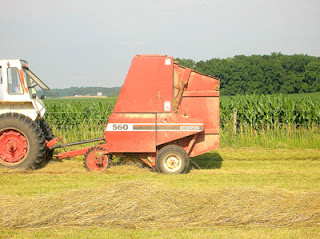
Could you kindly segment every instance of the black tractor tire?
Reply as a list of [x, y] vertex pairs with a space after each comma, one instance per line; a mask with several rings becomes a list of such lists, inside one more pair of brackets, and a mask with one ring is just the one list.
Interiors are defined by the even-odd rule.
[[53, 132], [49, 124], [43, 119], [39, 119], [38, 121], [37, 119], [37, 122], [39, 125], [44, 135], [46, 141], [48, 141], [52, 140], [55, 136], [53, 133]]
[[[39, 125], [34, 121], [30, 118], [24, 115], [16, 113], [8, 113], [0, 115], [0, 167], [12, 168], [13, 169], [17, 168], [26, 169], [35, 169], [39, 168], [45, 156], [45, 138]], [[15, 158], [16, 152], [19, 152], [19, 159]]]
[[176, 145], [167, 145], [160, 149], [156, 157], [156, 167], [157, 171], [166, 174], [180, 174], [185, 173], [189, 170], [190, 164], [190, 159], [188, 155], [185, 151], [185, 150], [180, 147]]
[[[39, 125], [45, 138], [45, 141], [49, 141], [56, 137], [54, 136], [52, 129], [48, 123], [43, 119], [40, 119], [36, 121]], [[52, 158], [54, 150], [50, 150], [46, 148], [45, 159], [46, 162], [49, 162]]]

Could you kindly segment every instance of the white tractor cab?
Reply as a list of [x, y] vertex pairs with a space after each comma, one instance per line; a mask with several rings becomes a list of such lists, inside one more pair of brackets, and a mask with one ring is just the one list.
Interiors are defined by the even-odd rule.
[[36, 86], [44, 90], [49, 90], [49, 87], [45, 84], [30, 70], [26, 61], [22, 60], [0, 60], [0, 71], [1, 75], [0, 84], [0, 167], [19, 168], [37, 168], [44, 160], [49, 158], [52, 154], [46, 147], [46, 141], [50, 140], [54, 137], [51, 128], [43, 119], [44, 114], [46, 110], [45, 106], [42, 100], [44, 97], [38, 97], [36, 91]]
[[0, 60], [1, 77], [0, 86], [0, 114], [11, 112], [20, 113], [34, 120], [38, 119], [43, 117], [46, 109], [44, 104], [41, 99], [39, 99], [36, 93], [36, 86], [38, 86], [44, 90], [49, 90], [49, 87], [45, 84], [33, 73], [29, 70], [28, 63], [22, 60]]

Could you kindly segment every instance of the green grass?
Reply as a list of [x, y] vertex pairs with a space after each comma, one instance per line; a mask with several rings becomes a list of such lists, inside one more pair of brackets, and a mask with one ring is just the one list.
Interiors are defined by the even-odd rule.
[[296, 128], [291, 126], [287, 126], [271, 129], [263, 129], [257, 130], [250, 128], [246, 128], [240, 127], [239, 131], [235, 136], [233, 132], [232, 125], [233, 124], [229, 124], [228, 127], [225, 127], [220, 130], [221, 147], [233, 147], [237, 148], [244, 147], [251, 147], [289, 149], [308, 149], [315, 148], [320, 149], [320, 131], [318, 126], [307, 128]]

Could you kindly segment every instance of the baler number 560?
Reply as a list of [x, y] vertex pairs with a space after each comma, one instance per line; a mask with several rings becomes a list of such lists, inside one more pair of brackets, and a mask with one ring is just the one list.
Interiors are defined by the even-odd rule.
[[113, 130], [120, 130], [118, 131], [124, 130], [128, 130], [128, 125], [126, 124], [113, 124]]

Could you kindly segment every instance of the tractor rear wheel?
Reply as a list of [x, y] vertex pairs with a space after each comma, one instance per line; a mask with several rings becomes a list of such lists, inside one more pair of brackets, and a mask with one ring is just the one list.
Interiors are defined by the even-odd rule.
[[[50, 141], [51, 140], [55, 137], [51, 128], [49, 124], [43, 119], [36, 120], [39, 125], [41, 129], [46, 141]], [[47, 148], [46, 147], [45, 160], [47, 162], [52, 159], [53, 153], [54, 150], [50, 150]]]
[[162, 173], [169, 174], [178, 174], [185, 173], [188, 171], [190, 164], [190, 159], [187, 153], [180, 147], [176, 145], [167, 145], [160, 149], [156, 157], [156, 165], [157, 171]]
[[51, 128], [49, 124], [43, 119], [39, 119], [37, 122], [39, 125], [44, 135], [46, 141], [50, 141], [51, 140], [55, 137]]
[[87, 152], [84, 159], [84, 167], [89, 171], [103, 171], [108, 168], [111, 164], [111, 156], [106, 154], [105, 155], [105, 150], [101, 147], [97, 146], [90, 149]]
[[42, 162], [44, 158], [45, 150], [45, 139], [40, 128], [38, 124], [31, 120], [30, 118], [18, 113], [8, 113], [0, 115], [0, 167], [15, 168], [28, 168], [35, 169], [39, 167]]

